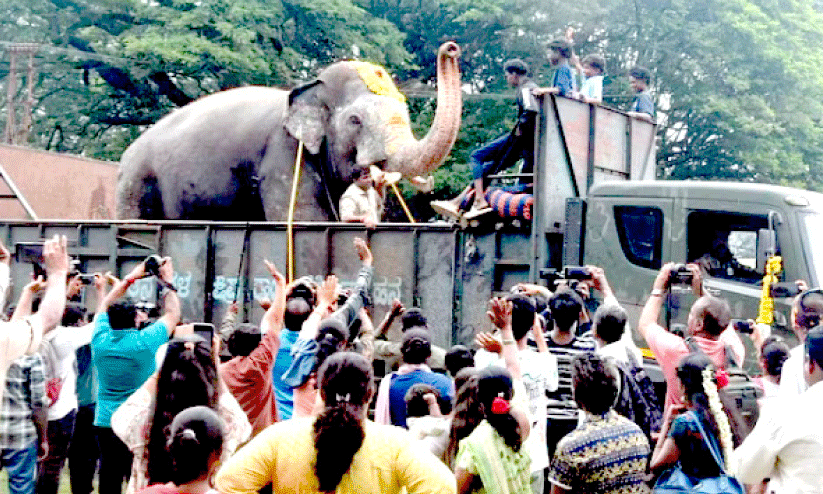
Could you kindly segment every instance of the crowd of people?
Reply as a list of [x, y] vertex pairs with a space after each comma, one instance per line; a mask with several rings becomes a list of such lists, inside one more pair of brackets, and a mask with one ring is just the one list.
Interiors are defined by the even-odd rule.
[[[155, 269], [142, 262], [121, 279], [98, 273], [90, 277], [72, 272], [64, 238], [56, 237], [43, 245], [45, 275], [28, 283], [0, 327], [4, 384], [0, 423], [0, 463], [7, 473], [10, 494], [56, 493], [67, 458], [72, 494], [90, 494], [95, 476], [99, 494], [134, 493], [167, 494], [233, 494], [263, 492], [555, 493], [702, 492], [822, 492], [823, 477], [817, 468], [823, 454], [823, 433], [814, 418], [823, 388], [823, 291], [805, 288], [792, 305], [792, 326], [800, 343], [795, 349], [757, 324], [749, 336], [763, 370], [759, 417], [744, 418], [724, 388], [745, 357], [745, 345], [731, 323], [731, 310], [725, 301], [704, 292], [700, 266], [688, 264], [694, 296], [685, 335], [674, 334], [658, 323], [665, 298], [670, 295], [675, 264], [662, 266], [634, 330], [614, 295], [602, 268], [587, 265], [582, 281], [564, 280], [552, 289], [520, 283], [506, 297], [489, 300], [490, 332], [477, 333], [473, 349], [458, 344], [448, 349], [435, 346], [425, 313], [397, 302], [375, 328], [368, 311], [374, 260], [365, 240], [353, 242], [362, 264], [355, 287], [345, 292], [334, 275], [318, 284], [306, 277], [289, 283], [273, 264], [266, 262], [276, 286], [274, 299], [263, 301], [266, 312], [258, 323], [237, 323], [237, 310], [229, 310], [219, 329], [206, 339], [184, 320], [173, 284], [173, 259], [155, 259]], [[633, 335], [644, 341], [656, 356], [667, 385], [662, 405], [658, 402]], [[149, 275], [158, 279], [158, 307], [149, 307], [124, 298], [130, 285]], [[397, 368], [377, 381], [374, 359], [397, 359]], [[6, 247], [0, 248], [0, 284], [8, 286], [10, 256]], [[82, 289], [93, 293], [97, 302], [93, 311], [75, 302]], [[385, 336], [399, 318], [401, 341], [388, 341]]]

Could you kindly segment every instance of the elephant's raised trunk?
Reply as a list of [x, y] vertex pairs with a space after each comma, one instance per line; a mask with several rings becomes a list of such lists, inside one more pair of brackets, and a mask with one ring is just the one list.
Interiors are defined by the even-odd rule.
[[403, 144], [388, 160], [388, 169], [401, 172], [406, 177], [422, 176], [430, 173], [443, 163], [454, 145], [460, 127], [462, 107], [461, 81], [459, 66], [460, 48], [455, 42], [447, 42], [440, 46], [437, 57], [437, 108], [433, 122], [426, 136], [419, 141], [411, 140]]

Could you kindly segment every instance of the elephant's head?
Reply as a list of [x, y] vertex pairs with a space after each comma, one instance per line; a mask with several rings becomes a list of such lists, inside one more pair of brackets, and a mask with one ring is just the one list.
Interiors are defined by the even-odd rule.
[[438, 105], [433, 124], [426, 136], [419, 141], [413, 137], [405, 97], [397, 90], [384, 68], [364, 62], [339, 62], [322, 71], [317, 80], [292, 90], [285, 125], [290, 134], [303, 142], [308, 153], [317, 154], [326, 139], [332, 169], [342, 181], [349, 182], [354, 166], [376, 165], [389, 171], [398, 171], [409, 178], [429, 173], [442, 164], [454, 144], [459, 129], [462, 106], [458, 61], [461, 49], [451, 41], [440, 47], [438, 55]]

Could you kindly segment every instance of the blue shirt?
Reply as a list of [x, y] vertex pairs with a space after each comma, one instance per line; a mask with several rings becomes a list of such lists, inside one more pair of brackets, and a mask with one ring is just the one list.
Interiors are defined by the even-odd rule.
[[77, 370], [76, 389], [79, 406], [86, 406], [95, 404], [97, 400], [97, 381], [96, 372], [92, 360], [91, 349], [90, 345], [84, 345], [76, 350]]
[[391, 384], [389, 390], [389, 400], [391, 423], [406, 428], [406, 408], [405, 397], [408, 391], [414, 384], [421, 383], [427, 384], [437, 389], [440, 393], [441, 399], [448, 401], [453, 401], [454, 395], [454, 391], [452, 381], [445, 375], [423, 370], [416, 370], [406, 374], [391, 374]]
[[559, 95], [566, 97], [571, 97], [572, 93], [575, 89], [575, 83], [572, 71], [568, 63], [564, 62], [558, 66], [554, 74], [552, 83], [552, 87], [555, 87], [559, 89]]
[[155, 354], [159, 347], [168, 341], [168, 330], [164, 322], [158, 321], [142, 329], [113, 329], [110, 325], [108, 315], [103, 313], [95, 316], [95, 326], [91, 341], [92, 361], [97, 371], [98, 385], [94, 425], [100, 427], [110, 427], [111, 416], [121, 404], [143, 384], [155, 370]]
[[653, 117], [655, 112], [654, 104], [649, 93], [647, 91], [643, 91], [637, 93], [634, 101], [631, 107], [630, 111], [640, 113], [644, 113], [648, 114]]
[[286, 329], [280, 333], [280, 346], [275, 359], [272, 369], [272, 380], [277, 406], [279, 420], [287, 420], [291, 417], [293, 410], [293, 398], [292, 387], [285, 384], [282, 379], [283, 375], [289, 368], [292, 360], [291, 349], [298, 338], [300, 332]]

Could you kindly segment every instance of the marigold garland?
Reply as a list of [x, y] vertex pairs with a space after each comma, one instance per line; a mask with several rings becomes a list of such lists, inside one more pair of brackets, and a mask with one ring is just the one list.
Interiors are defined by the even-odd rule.
[[378, 65], [369, 62], [359, 61], [350, 61], [349, 64], [357, 71], [359, 76], [371, 91], [378, 95], [394, 98], [402, 103], [406, 103], [406, 98], [398, 89], [385, 69]]

